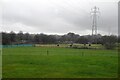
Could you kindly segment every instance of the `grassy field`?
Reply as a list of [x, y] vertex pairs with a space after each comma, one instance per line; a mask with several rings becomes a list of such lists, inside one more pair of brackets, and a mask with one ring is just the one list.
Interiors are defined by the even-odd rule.
[[101, 50], [95, 49], [97, 50], [85, 49], [77, 49], [58, 47], [49, 47], [43, 46], [41, 47], [25, 47], [7, 48], [3, 48], [3, 78], [106, 78], [117, 77], [118, 65], [118, 58], [117, 54], [118, 54], [117, 50]]
[[2, 78], [2, 49], [0, 47], [0, 78]]

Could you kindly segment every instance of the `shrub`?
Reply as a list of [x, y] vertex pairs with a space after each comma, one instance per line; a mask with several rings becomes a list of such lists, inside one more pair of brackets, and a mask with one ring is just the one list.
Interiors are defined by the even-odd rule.
[[107, 43], [103, 45], [106, 47], [104, 48], [109, 49], [114, 49], [116, 45], [113, 43]]

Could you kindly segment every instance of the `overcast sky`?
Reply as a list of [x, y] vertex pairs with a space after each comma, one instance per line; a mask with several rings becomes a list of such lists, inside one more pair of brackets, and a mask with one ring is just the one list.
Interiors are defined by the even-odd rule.
[[0, 10], [1, 13], [2, 11], [2, 19], [0, 19], [0, 25], [2, 28], [0, 30], [10, 32], [8, 31], [13, 31], [17, 32], [20, 31], [32, 33], [36, 33], [55, 34], [64, 34], [69, 32], [73, 32], [82, 35], [91, 34], [91, 30], [92, 18], [90, 13], [92, 8], [95, 6], [99, 7], [100, 11], [99, 16], [97, 21], [98, 25], [98, 33], [103, 34], [117, 34], [118, 32], [118, 1], [120, 0], [2, 0], [0, 3], [0, 4], [2, 7]]

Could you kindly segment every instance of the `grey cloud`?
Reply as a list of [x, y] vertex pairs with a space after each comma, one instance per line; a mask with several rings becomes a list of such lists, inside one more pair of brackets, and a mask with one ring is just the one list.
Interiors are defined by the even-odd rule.
[[[3, 31], [12, 30], [18, 31], [21, 29], [21, 30], [29, 32], [34, 32], [53, 33], [65, 33], [71, 31], [76, 33], [76, 32], [80, 33], [83, 32], [86, 34], [88, 34], [89, 33], [84, 31], [88, 30], [91, 31], [91, 22], [90, 9], [95, 5], [99, 7], [101, 13], [98, 20], [98, 28], [99, 30], [107, 33], [108, 31], [108, 27], [111, 27], [111, 33], [117, 34], [117, 3], [115, 2], [97, 2], [93, 4], [91, 1], [91, 3], [86, 1], [87, 0], [8, 0], [10, 1], [7, 0], [3, 1], [3, 25], [13, 25], [17, 23], [23, 24], [22, 25], [20, 29], [20, 24], [18, 30], [10, 27], [14, 27], [15, 26], [7, 26], [3, 28]], [[17, 28], [17, 26], [15, 27], [16, 28]], [[24, 28], [22, 28], [23, 27], [24, 25]], [[90, 1], [92, 0], [88, 0]], [[90, 32], [89, 34], [91, 34]]]

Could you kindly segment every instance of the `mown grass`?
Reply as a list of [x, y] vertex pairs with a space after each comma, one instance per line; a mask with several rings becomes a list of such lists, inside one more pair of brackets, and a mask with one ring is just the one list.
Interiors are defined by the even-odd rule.
[[14, 48], [3, 48], [3, 78], [98, 78], [117, 77], [118, 65], [118, 58], [117, 54], [118, 54], [117, 50], [100, 50], [78, 49], [65, 48], [57, 47], [18, 47]]
[[0, 47], [0, 78], [2, 78], [2, 49]]

